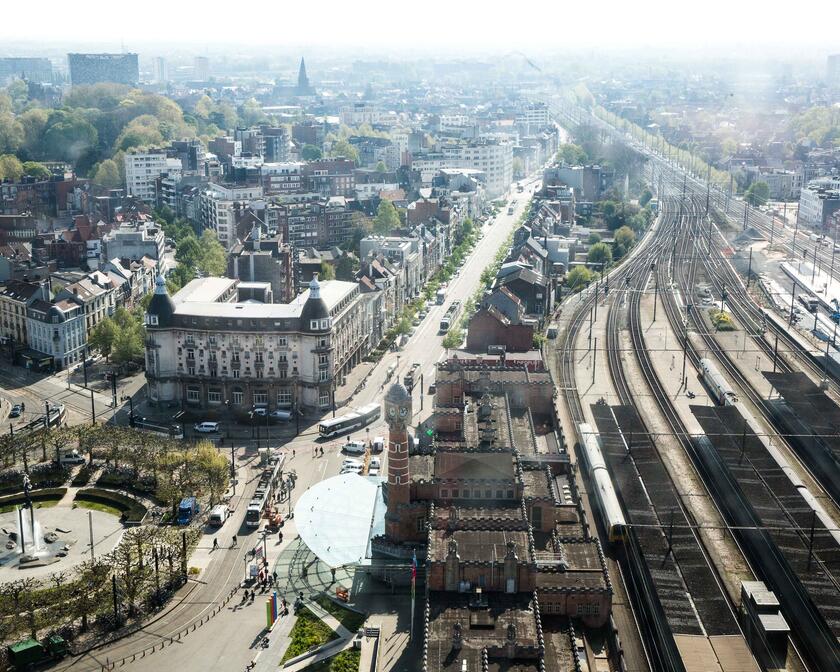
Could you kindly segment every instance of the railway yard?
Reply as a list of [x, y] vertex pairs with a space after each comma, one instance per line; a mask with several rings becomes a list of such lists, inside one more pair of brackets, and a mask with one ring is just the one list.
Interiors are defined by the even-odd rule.
[[[618, 593], [613, 612], [623, 643], [625, 669], [678, 670], [840, 670], [840, 499], [840, 389], [834, 342], [794, 308], [797, 291], [818, 291], [796, 276], [783, 304], [768, 288], [788, 285], [769, 280], [776, 258], [801, 267], [795, 258], [810, 257], [812, 274], [834, 279], [834, 252], [771, 216], [736, 201], [647, 148], [635, 148], [647, 154], [648, 183], [658, 185], [659, 216], [630, 256], [586, 290], [566, 300], [558, 317], [559, 337], [549, 344], [546, 357], [559, 389], [560, 415], [592, 517], [600, 532]], [[755, 592], [774, 595], [761, 618], [755, 617]], [[621, 621], [633, 618], [641, 639], [621, 632]], [[603, 126], [616, 142], [631, 143], [614, 128]]]

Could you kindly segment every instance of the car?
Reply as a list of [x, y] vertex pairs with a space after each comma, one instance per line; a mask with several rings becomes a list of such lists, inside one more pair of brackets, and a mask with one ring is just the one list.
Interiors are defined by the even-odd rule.
[[22, 408], [20, 404], [15, 404], [12, 408], [9, 414], [9, 417], [14, 418], [20, 417], [22, 413]]
[[341, 469], [340, 475], [351, 474], [349, 473], [357, 474], [361, 474], [363, 467], [361, 464], [356, 466], [349, 466]]
[[265, 407], [255, 407], [252, 412], [253, 416], [258, 417], [266, 417], [268, 414], [268, 409]]
[[436, 384], [437, 383], [433, 382], [429, 384], [428, 389], [428, 394], [435, 394], [436, 390]]
[[351, 440], [344, 444], [342, 448], [343, 451], [349, 454], [365, 454], [365, 442], [356, 440]]
[[342, 469], [349, 467], [362, 466], [362, 461], [357, 459], [351, 458], [346, 458], [342, 464]]
[[269, 413], [269, 417], [273, 420], [279, 422], [287, 422], [291, 420], [292, 416], [291, 411], [278, 409]]
[[379, 476], [380, 472], [380, 468], [371, 468], [368, 472], [368, 476]]
[[418, 314], [418, 318], [422, 320], [423, 319], [428, 315], [426, 314], [428, 314], [426, 310], [421, 310]]
[[195, 432], [202, 433], [214, 433], [219, 431], [219, 422], [214, 422], [204, 421], [206, 422], [196, 423], [193, 428]]
[[385, 440], [383, 436], [377, 436], [373, 439], [372, 446], [372, 452], [377, 453], [381, 453], [384, 449], [385, 444]]
[[369, 469], [380, 469], [381, 467], [381, 462], [379, 458], [377, 457], [371, 457], [369, 461]]
[[412, 321], [412, 325], [415, 327], [419, 326], [421, 322], [419, 316]]

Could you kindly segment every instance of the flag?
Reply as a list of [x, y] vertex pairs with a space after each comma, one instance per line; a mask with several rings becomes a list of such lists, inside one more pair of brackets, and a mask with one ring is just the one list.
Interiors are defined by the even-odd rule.
[[414, 598], [415, 592], [415, 586], [417, 571], [417, 566], [416, 551], [413, 551], [411, 567], [411, 580], [412, 598]]

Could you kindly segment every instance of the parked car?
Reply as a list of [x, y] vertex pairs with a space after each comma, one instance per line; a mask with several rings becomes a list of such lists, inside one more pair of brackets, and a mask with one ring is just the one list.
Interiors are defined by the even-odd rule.
[[268, 414], [268, 408], [261, 406], [259, 407], [254, 407], [253, 412], [252, 411], [254, 417], [266, 417]]
[[287, 422], [291, 420], [292, 416], [292, 412], [285, 410], [278, 409], [269, 413], [269, 417], [276, 422]]
[[22, 408], [20, 404], [15, 404], [12, 408], [9, 414], [9, 418], [15, 418], [19, 417], [22, 413]]
[[377, 436], [373, 439], [372, 446], [372, 453], [381, 453], [384, 449], [385, 441], [383, 436]]
[[342, 464], [342, 469], [349, 467], [362, 466], [362, 461], [357, 459], [351, 458], [346, 458]]
[[349, 454], [365, 454], [365, 442], [356, 440], [351, 440], [344, 444], [342, 450]]
[[202, 422], [194, 424], [194, 431], [201, 433], [214, 433], [219, 431], [219, 422]]
[[377, 457], [371, 457], [369, 461], [369, 469], [380, 469], [381, 467], [381, 462], [379, 458]]

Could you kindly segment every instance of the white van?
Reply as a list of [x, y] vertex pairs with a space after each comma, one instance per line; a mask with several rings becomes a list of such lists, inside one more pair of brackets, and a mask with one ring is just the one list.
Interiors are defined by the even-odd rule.
[[371, 457], [369, 461], [369, 469], [377, 469], [377, 470], [381, 468], [381, 462], [379, 458], [377, 457]]
[[222, 526], [229, 516], [229, 510], [227, 506], [221, 504], [213, 507], [210, 512], [208, 520], [209, 524], [218, 527]]
[[381, 453], [384, 449], [385, 444], [385, 440], [383, 436], [377, 436], [373, 439], [372, 446], [372, 452], [377, 453]]
[[214, 433], [219, 431], [219, 422], [212, 422], [207, 421], [203, 422], [194, 424], [194, 431], [201, 433]]
[[70, 450], [66, 450], [60, 453], [59, 462], [62, 465], [70, 465], [83, 464], [87, 461], [83, 458], [75, 448]]

